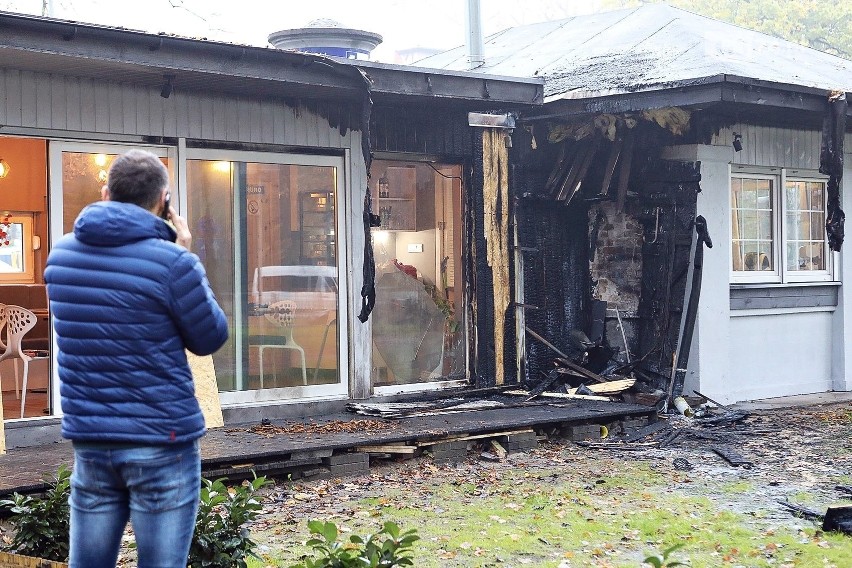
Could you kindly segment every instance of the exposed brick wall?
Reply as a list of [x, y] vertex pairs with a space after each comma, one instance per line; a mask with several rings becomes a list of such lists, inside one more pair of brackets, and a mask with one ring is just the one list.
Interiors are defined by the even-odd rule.
[[619, 211], [616, 202], [602, 202], [590, 208], [589, 214], [590, 240], [594, 247], [589, 261], [593, 298], [607, 302], [610, 309], [617, 308], [623, 316], [632, 317], [638, 311], [641, 292], [643, 227], [628, 206], [625, 211]]

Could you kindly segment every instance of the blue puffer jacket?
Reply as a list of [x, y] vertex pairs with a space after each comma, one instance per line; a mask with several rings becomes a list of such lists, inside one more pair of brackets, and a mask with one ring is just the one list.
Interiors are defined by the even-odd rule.
[[200, 355], [211, 354], [223, 345], [228, 336], [226, 317], [214, 297], [198, 257], [175, 243], [176, 233], [161, 218], [133, 204], [104, 201], [86, 207], [75, 222], [73, 234], [65, 235], [53, 247], [49, 255], [45, 275], [59, 351], [58, 356], [63, 436], [76, 441], [163, 444], [191, 441], [205, 434], [205, 427], [184, 349]]

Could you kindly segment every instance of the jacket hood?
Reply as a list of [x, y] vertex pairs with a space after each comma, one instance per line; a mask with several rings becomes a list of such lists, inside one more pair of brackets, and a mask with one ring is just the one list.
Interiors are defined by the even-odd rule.
[[100, 201], [85, 207], [76, 220], [74, 226], [74, 233], [78, 240], [89, 245], [102, 246], [120, 246], [133, 242], [150, 238], [157, 238], [175, 242], [177, 232], [162, 219], [141, 207], [134, 204], [110, 201]]

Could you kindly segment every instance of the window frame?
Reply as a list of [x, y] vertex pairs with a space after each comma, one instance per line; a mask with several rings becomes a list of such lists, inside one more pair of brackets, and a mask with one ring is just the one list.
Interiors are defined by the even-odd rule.
[[25, 269], [21, 272], [0, 272], [0, 284], [35, 284], [33, 215], [30, 213], [10, 212], [9, 219], [10, 224], [20, 224], [22, 228], [21, 259]]
[[[773, 271], [734, 271], [733, 266], [733, 257], [729, 263], [730, 280], [731, 284], [798, 284], [812, 282], [835, 282], [835, 253], [829, 249], [827, 236], [823, 230], [823, 238], [825, 254], [825, 269], [803, 271], [787, 269], [787, 248], [788, 238], [786, 222], [788, 210], [786, 198], [787, 181], [820, 182], [827, 188], [828, 177], [812, 170], [780, 168], [732, 168], [729, 178], [728, 194], [729, 238], [733, 245], [733, 209], [731, 201], [733, 193], [733, 182], [734, 178], [747, 179], [770, 179], [772, 184], [771, 194], [772, 206], [772, 251]], [[823, 191], [823, 214], [827, 216], [827, 191]]]

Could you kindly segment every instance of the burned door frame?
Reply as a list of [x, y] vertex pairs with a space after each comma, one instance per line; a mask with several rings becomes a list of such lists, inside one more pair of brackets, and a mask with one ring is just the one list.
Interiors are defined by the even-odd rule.
[[374, 388], [371, 381], [371, 392], [382, 395], [451, 386], [470, 381], [477, 373], [478, 363], [476, 355], [477, 336], [482, 331], [477, 329], [476, 306], [479, 299], [477, 283], [474, 279], [474, 254], [471, 247], [473, 230], [471, 219], [477, 215], [471, 202], [477, 193], [481, 194], [481, 154], [478, 169], [474, 152], [475, 144], [474, 140], [475, 130], [467, 126], [467, 111], [450, 107], [439, 112], [425, 108], [417, 110], [391, 105], [378, 105], [373, 109], [370, 132], [370, 144], [373, 158], [381, 160], [439, 163], [462, 166], [462, 227], [462, 257], [459, 261], [462, 268], [464, 315], [463, 323], [466, 331], [465, 368], [465, 379]]

